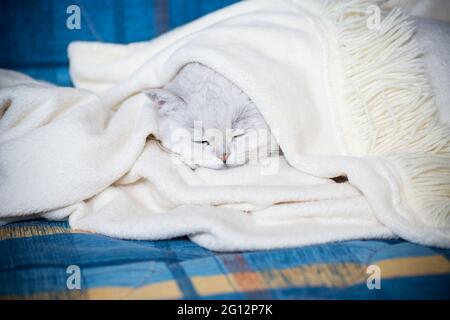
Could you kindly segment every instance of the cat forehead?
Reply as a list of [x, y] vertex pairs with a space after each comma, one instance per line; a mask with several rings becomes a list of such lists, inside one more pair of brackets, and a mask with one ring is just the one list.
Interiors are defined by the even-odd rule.
[[236, 118], [246, 112], [246, 110], [253, 109], [249, 99], [243, 98], [241, 96], [237, 97], [227, 96], [226, 93], [222, 92], [215, 95], [211, 93], [207, 94], [197, 92], [189, 95], [185, 98], [187, 108], [193, 113], [208, 118], [220, 118], [224, 120]]

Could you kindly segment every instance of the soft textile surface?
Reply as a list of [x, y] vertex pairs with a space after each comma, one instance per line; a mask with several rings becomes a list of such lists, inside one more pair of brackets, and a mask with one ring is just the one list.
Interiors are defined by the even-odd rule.
[[[160, 241], [125, 241], [94, 234], [82, 233], [69, 228], [67, 223], [34, 221], [18, 223], [0, 227], [0, 284], [0, 299], [16, 298], [23, 299], [166, 299], [170, 298], [179, 299], [450, 299], [450, 251], [421, 246], [401, 241], [354, 241], [289, 249], [227, 254], [217, 254], [196, 245], [184, 238]], [[369, 265], [378, 265], [381, 270], [381, 290], [369, 290], [366, 285], [368, 275], [365, 271]], [[68, 275], [66, 271], [69, 265], [79, 266], [81, 274], [81, 290], [68, 290], [66, 284]]]
[[[118, 237], [136, 239], [161, 239], [185, 235], [203, 246], [217, 250], [259, 249], [310, 244], [346, 239], [400, 236], [419, 243], [445, 247], [450, 245], [449, 218], [449, 127], [438, 121], [436, 107], [407, 18], [396, 10], [384, 18], [379, 30], [368, 30], [364, 10], [372, 1], [356, 1], [350, 8], [339, 2], [324, 7], [317, 1], [248, 1], [224, 9], [148, 43], [137, 43], [126, 46], [95, 43], [74, 43], [69, 49], [72, 79], [79, 89], [57, 88], [4, 74], [1, 95], [3, 117], [0, 122], [0, 158], [3, 177], [0, 182], [0, 215], [6, 219], [34, 214], [56, 219], [68, 216], [71, 227]], [[198, 170], [194, 172], [146, 139], [155, 129], [154, 108], [140, 92], [144, 88], [163, 86], [183, 65], [192, 61], [202, 62], [231, 79], [253, 99], [274, 131], [279, 131], [278, 139], [288, 162], [280, 158], [280, 170], [261, 176], [267, 165], [250, 166], [224, 171]], [[336, 184], [327, 178], [347, 174], [350, 183]]]
[[413, 17], [416, 27], [416, 38], [421, 49], [424, 54], [423, 56], [427, 73], [431, 75], [430, 80], [434, 91], [440, 114], [440, 118], [443, 122], [450, 123], [450, 104], [447, 102], [450, 101], [450, 77], [448, 71], [450, 68], [450, 23], [435, 20], [427, 18], [417, 17]]
[[388, 0], [385, 7], [389, 8], [402, 7], [406, 11], [411, 14], [416, 16], [427, 17], [431, 18], [450, 22], [450, 2], [447, 0]]

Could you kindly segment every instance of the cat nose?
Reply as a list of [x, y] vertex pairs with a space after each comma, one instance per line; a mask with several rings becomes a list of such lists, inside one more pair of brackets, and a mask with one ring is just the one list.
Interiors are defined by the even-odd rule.
[[226, 162], [228, 158], [228, 154], [225, 153], [221, 156], [223, 157], [220, 157], [223, 162], [225, 163]]

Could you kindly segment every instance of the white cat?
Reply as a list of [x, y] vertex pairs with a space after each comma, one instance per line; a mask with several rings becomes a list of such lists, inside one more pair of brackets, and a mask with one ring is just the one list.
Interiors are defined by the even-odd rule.
[[176, 154], [180, 155], [185, 162], [192, 167], [202, 167], [217, 169], [242, 165], [259, 157], [266, 157], [278, 153], [279, 147], [275, 140], [269, 127], [255, 104], [250, 100], [248, 96], [233, 83], [215, 71], [199, 63], [189, 63], [177, 74], [173, 80], [160, 89], [150, 89], [143, 92], [155, 103], [158, 108], [157, 119], [158, 131], [155, 135], [164, 147]]

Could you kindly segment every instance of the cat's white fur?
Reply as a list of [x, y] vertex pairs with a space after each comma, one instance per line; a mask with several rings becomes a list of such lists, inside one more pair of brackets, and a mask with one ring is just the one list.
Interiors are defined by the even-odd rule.
[[194, 167], [199, 166], [214, 169], [243, 165], [250, 160], [270, 155], [278, 152], [279, 148], [267, 124], [257, 107], [245, 93], [233, 83], [215, 71], [199, 63], [189, 63], [163, 88], [146, 90], [145, 94], [151, 99], [158, 108], [157, 118], [158, 130], [156, 137], [164, 147], [181, 156], [186, 163]]

